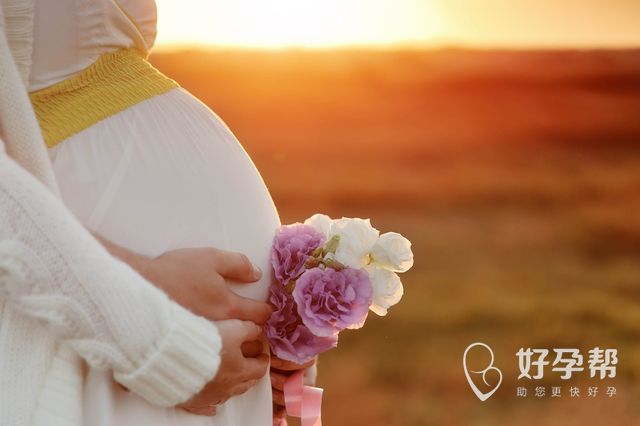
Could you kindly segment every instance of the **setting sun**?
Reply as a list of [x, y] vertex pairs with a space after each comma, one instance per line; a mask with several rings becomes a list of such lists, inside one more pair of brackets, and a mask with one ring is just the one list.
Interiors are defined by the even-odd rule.
[[159, 19], [158, 44], [162, 46], [181, 45], [211, 45], [235, 48], [328, 48], [350, 46], [376, 46], [380, 47], [452, 45], [502, 47], [631, 47], [640, 45], [640, 2], [627, 0], [575, 0], [563, 2], [552, 0], [520, 0], [513, 2], [502, 0], [219, 0], [157, 0]]
[[430, 2], [421, 0], [403, 1], [403, 7], [397, 7], [396, 3], [385, 0], [240, 0], [227, 1], [189, 0], [178, 2], [171, 0], [159, 0], [159, 42], [174, 44], [212, 44], [232, 46], [278, 48], [285, 47], [330, 47], [350, 45], [381, 45], [423, 42], [439, 34], [437, 14]]

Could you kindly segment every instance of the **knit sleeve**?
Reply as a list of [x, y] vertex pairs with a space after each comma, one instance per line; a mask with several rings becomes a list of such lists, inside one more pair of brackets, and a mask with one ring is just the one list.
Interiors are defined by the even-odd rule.
[[27, 316], [40, 322], [61, 343], [67, 344], [95, 368], [113, 369], [115, 379], [153, 404], [164, 406], [173, 406], [189, 399], [214, 377], [220, 362], [221, 341], [214, 324], [187, 311], [168, 299], [166, 295], [146, 281], [124, 263], [110, 256], [76, 220], [56, 198], [5, 154], [0, 140], [0, 300]]

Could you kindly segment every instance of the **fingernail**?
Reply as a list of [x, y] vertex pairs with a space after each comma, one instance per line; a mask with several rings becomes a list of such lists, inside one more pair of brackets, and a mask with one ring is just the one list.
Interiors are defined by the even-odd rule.
[[253, 273], [254, 277], [256, 280], [260, 278], [262, 274], [262, 272], [260, 268], [258, 266], [254, 265], [253, 266]]

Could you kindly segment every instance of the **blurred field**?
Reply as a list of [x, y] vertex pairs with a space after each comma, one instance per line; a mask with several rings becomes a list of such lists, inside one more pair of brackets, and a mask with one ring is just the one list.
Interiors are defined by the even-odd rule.
[[[443, 50], [382, 52], [170, 52], [154, 55], [151, 61], [210, 106], [228, 123], [251, 155], [269, 187], [284, 222], [298, 221], [319, 210], [335, 216], [368, 216], [379, 229], [399, 231], [413, 241], [416, 265], [404, 278], [405, 299], [382, 320], [373, 316], [362, 331], [343, 334], [339, 349], [322, 357], [320, 384], [325, 387], [324, 420], [326, 425], [640, 425], [640, 224], [640, 51], [566, 51], [522, 52]], [[585, 353], [595, 345], [619, 349], [618, 377], [600, 382], [584, 374], [564, 384], [548, 369], [542, 384], [518, 382], [516, 350], [521, 347], [578, 347]], [[460, 361], [466, 345], [479, 340], [492, 346], [505, 377], [501, 389], [488, 401], [481, 404], [469, 390]], [[563, 385], [561, 399], [516, 398], [515, 386]], [[615, 385], [619, 393], [614, 397], [569, 399], [568, 386]]]

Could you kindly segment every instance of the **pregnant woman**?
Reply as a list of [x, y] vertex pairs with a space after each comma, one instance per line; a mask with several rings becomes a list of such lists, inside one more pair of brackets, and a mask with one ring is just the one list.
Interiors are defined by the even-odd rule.
[[[154, 0], [56, 0], [35, 0], [32, 63], [28, 86], [65, 203], [92, 232], [132, 251], [151, 257], [176, 249], [188, 247], [213, 247], [243, 253], [263, 271], [270, 271], [269, 256], [271, 242], [280, 220], [264, 182], [248, 156], [231, 132], [211, 110], [145, 61], [156, 35], [156, 14]], [[272, 394], [268, 374], [247, 391], [220, 404], [214, 417], [199, 416], [179, 409], [164, 409], [153, 406], [114, 383], [109, 372], [88, 370], [85, 389], [85, 423], [97, 426], [118, 425], [231, 425], [256, 426], [272, 424]], [[266, 301], [271, 274], [265, 272], [257, 283], [234, 286], [233, 290], [247, 298]]]

